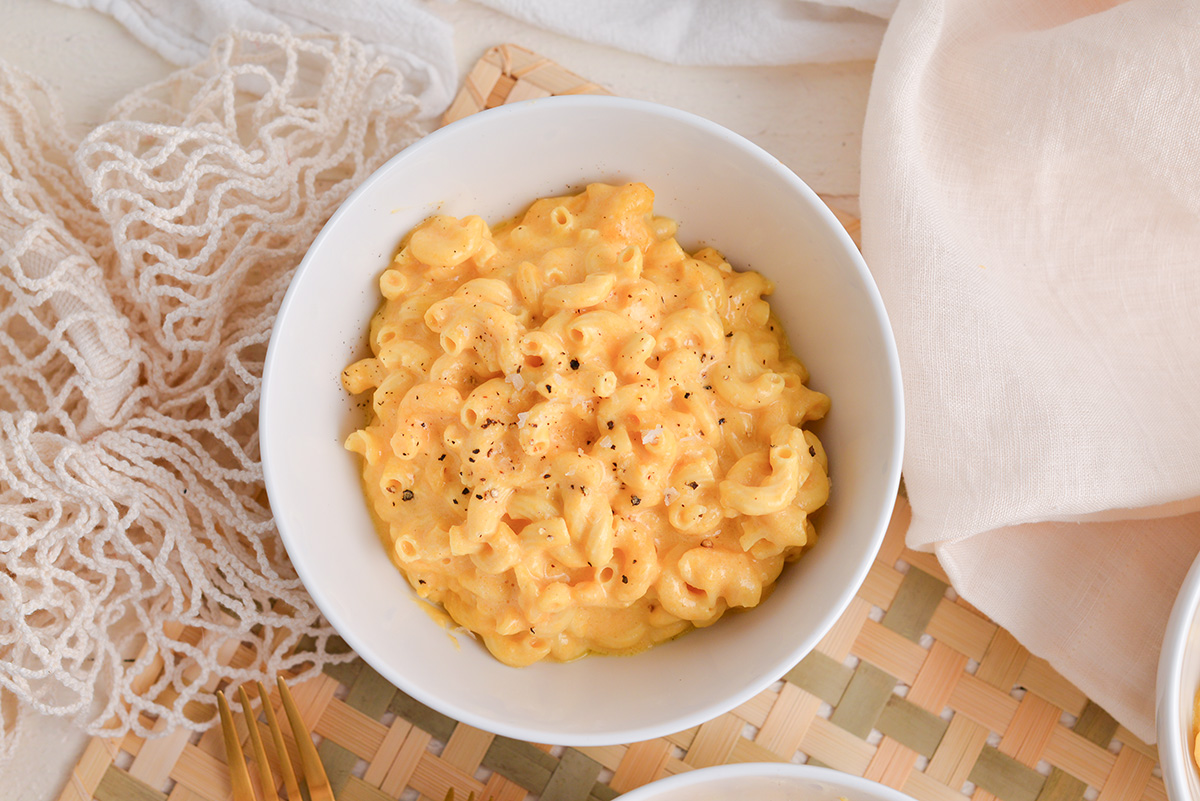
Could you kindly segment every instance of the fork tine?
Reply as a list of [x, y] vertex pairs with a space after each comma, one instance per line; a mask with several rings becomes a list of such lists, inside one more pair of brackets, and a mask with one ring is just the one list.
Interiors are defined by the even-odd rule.
[[243, 686], [239, 686], [238, 691], [239, 698], [249, 730], [249, 737], [255, 760], [259, 768], [260, 785], [262, 790], [263, 801], [279, 801], [272, 772], [268, 763], [265, 750], [258, 729], [257, 718], [252, 709], [249, 698]]
[[218, 706], [234, 801], [256, 801], [239, 739], [230, 709], [223, 692], [217, 691]]
[[277, 681], [282, 702], [295, 738], [301, 758], [302, 767], [308, 787], [311, 801], [335, 801], [334, 795], [309, 733], [305, 727], [294, 701], [286, 684], [280, 675]]
[[277, 718], [267, 692], [262, 682], [257, 681], [257, 690], [272, 737], [273, 744], [289, 799], [301, 799], [299, 785], [293, 767], [292, 762], [288, 754]]

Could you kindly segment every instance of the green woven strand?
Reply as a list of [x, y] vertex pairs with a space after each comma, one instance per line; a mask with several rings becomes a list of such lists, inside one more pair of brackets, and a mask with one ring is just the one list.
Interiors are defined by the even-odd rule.
[[860, 662], [849, 683], [840, 703], [829, 720], [860, 739], [866, 739], [871, 730], [876, 727], [876, 722], [892, 694], [897, 681], [893, 676], [867, 662]]
[[96, 801], [166, 801], [166, 794], [151, 787], [114, 766], [110, 766], [106, 771], [93, 796]]
[[910, 567], [903, 579], [895, 597], [881, 622], [886, 627], [915, 642], [919, 641], [948, 587], [946, 583], [915, 567]]

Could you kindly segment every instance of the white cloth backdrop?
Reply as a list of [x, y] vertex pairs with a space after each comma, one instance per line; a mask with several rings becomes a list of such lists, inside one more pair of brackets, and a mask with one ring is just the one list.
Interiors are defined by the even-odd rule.
[[[1200, 544], [1200, 314], [1200, 140], [1200, 9], [1186, 0], [1081, 0], [1053, 3], [1031, 0], [766, 0], [735, 4], [710, 1], [594, 4], [482, 0], [485, 4], [559, 32], [685, 64], [764, 64], [870, 58], [883, 37], [864, 132], [862, 184], [864, 251], [891, 313], [903, 364], [908, 412], [905, 475], [913, 512], [909, 543], [938, 553], [960, 594], [995, 618], [1146, 740], [1153, 741], [1154, 668], [1171, 600]], [[377, 45], [416, 72], [427, 111], [445, 102], [455, 83], [448, 32], [438, 26], [436, 6], [380, 0], [339, 3], [333, 17], [322, 3], [269, 0], [67, 0], [110, 12], [149, 45], [176, 63], [194, 59], [226, 25], [347, 31]]]
[[898, 0], [672, 0], [606, 0], [602, 2], [563, 2], [559, 0], [479, 0], [477, 1], [530, 23], [557, 32], [674, 63], [689, 65], [773, 65], [873, 59], [878, 50], [886, 23]]

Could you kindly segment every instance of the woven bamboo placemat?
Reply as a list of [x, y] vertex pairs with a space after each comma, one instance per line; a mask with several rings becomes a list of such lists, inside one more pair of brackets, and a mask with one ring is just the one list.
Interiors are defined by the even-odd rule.
[[[650, 741], [605, 747], [568, 748], [521, 742], [471, 728], [413, 700], [359, 660], [334, 667], [293, 689], [304, 719], [321, 740], [319, 750], [340, 801], [441, 800], [452, 787], [458, 796], [499, 801], [605, 801], [663, 776], [710, 765], [756, 761], [808, 762], [876, 780], [927, 801], [1167, 801], [1155, 749], [1141, 742], [1009, 634], [955, 595], [935, 558], [903, 546], [910, 510], [901, 497], [879, 556], [848, 609], [815, 650], [767, 690], [731, 712], [688, 730]], [[93, 739], [62, 792], [61, 801], [227, 801], [231, 794], [220, 733], [215, 729], [199, 736], [183, 730], [149, 741], [135, 736]], [[470, 74], [447, 119], [527, 97], [605, 90], [524, 49], [509, 44], [491, 50]]]

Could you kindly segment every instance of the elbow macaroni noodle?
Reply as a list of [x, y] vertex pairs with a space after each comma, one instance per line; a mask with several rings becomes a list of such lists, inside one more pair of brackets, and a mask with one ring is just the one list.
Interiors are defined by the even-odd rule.
[[511, 665], [576, 658], [588, 653], [633, 653], [720, 618], [728, 608], [757, 606], [785, 565], [816, 540], [810, 516], [828, 497], [827, 459], [819, 440], [802, 426], [826, 414], [830, 400], [805, 386], [807, 375], [763, 297], [773, 291], [770, 282], [755, 272], [737, 272], [711, 247], [688, 256], [676, 241], [674, 222], [652, 214], [653, 194], [646, 185], [591, 185], [580, 195], [537, 200], [520, 220], [490, 228], [478, 217], [433, 216], [413, 231], [379, 281], [384, 303], [369, 326], [372, 357], [353, 363], [342, 375], [350, 393], [371, 392], [371, 420], [345, 443], [362, 456], [366, 493], [391, 557], [420, 596], [441, 604], [456, 622], [477, 634], [496, 657]]

